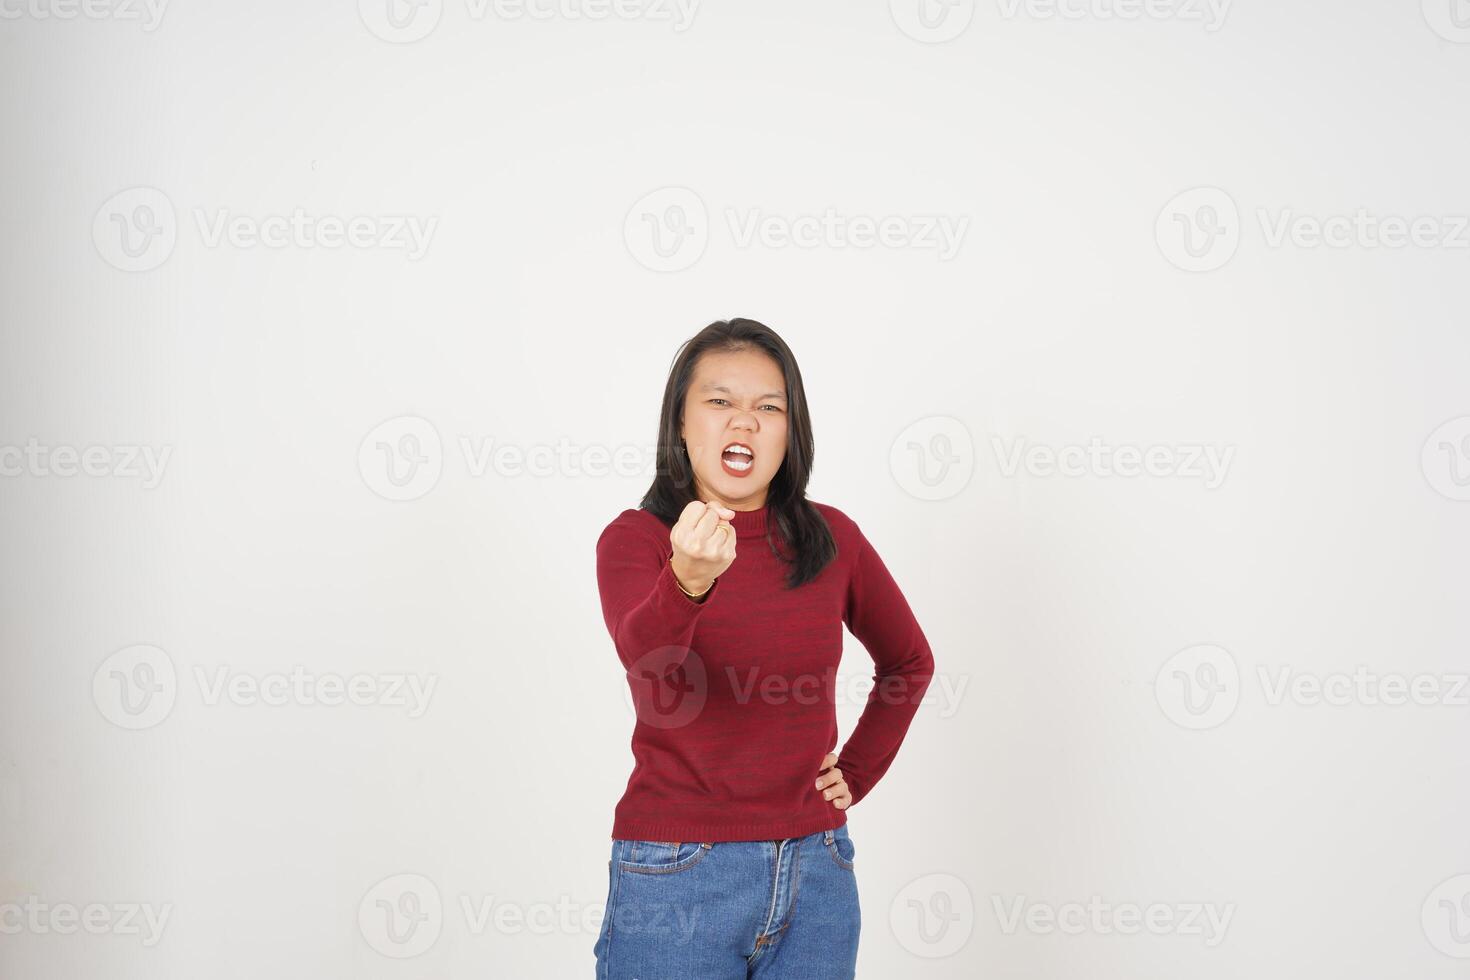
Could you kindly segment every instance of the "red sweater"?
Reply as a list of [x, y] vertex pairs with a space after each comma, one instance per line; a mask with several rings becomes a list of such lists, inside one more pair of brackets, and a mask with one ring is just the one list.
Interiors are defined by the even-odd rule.
[[731, 521], [737, 536], [737, 557], [699, 603], [682, 593], [671, 570], [670, 528], [645, 509], [626, 509], [605, 528], [597, 543], [597, 575], [604, 618], [631, 689], [636, 718], [631, 743], [635, 766], [614, 815], [613, 838], [705, 842], [795, 838], [842, 825], [847, 819], [815, 786], [822, 758], [837, 747], [835, 684], [845, 624], [876, 662], [875, 685], [837, 761], [856, 804], [871, 790], [893, 761], [933, 673], [933, 655], [912, 611], [881, 559], [853, 521], [835, 507], [813, 502], [832, 530], [838, 554], [818, 576], [795, 590], [784, 588], [785, 569], [764, 539], [768, 509], [738, 512]]

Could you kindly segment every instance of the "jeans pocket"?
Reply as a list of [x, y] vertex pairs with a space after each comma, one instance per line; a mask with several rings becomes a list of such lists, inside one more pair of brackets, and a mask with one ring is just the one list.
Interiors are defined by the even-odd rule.
[[618, 866], [621, 871], [642, 874], [671, 874], [685, 871], [697, 865], [712, 849], [713, 844], [709, 842], [680, 842], [637, 840], [623, 840]]
[[855, 850], [846, 823], [828, 832], [825, 838], [826, 847], [834, 862], [846, 870], [853, 870], [855, 866]]

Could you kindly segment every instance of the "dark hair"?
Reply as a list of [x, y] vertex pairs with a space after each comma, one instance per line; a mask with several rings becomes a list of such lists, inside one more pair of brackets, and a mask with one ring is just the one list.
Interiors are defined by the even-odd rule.
[[[696, 498], [692, 467], [680, 435], [684, 403], [698, 359], [706, 353], [757, 349], [771, 356], [782, 369], [786, 391], [788, 427], [785, 458], [767, 490], [768, 518], [766, 540], [779, 560], [790, 565], [786, 586], [793, 589], [814, 578], [836, 555], [836, 543], [825, 519], [805, 495], [814, 457], [814, 441], [803, 384], [794, 355], [779, 335], [766, 325], [751, 319], [737, 318], [712, 322], [683, 344], [673, 360], [663, 397], [657, 445], [657, 474], [639, 505], [671, 527], [688, 504]], [[774, 529], [793, 554], [783, 554], [771, 534]]]

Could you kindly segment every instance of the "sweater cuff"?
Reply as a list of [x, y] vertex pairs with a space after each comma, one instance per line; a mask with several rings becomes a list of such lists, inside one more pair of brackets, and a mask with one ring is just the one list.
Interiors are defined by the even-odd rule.
[[665, 560], [660, 576], [660, 587], [663, 593], [663, 597], [668, 603], [690, 607], [696, 611], [701, 609], [709, 602], [718, 586], [718, 577], [711, 585], [710, 589], [698, 600], [690, 597], [681, 587], [673, 571], [671, 562]]

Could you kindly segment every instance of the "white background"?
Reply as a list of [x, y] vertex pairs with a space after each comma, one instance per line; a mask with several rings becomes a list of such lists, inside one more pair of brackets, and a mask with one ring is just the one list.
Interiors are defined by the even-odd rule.
[[[144, 8], [7, 0], [1, 6], [0, 309], [0, 973], [12, 978], [573, 977], [590, 975], [615, 803], [631, 767], [625, 684], [597, 605], [593, 542], [648, 486], [660, 393], [676, 346], [714, 318], [753, 316], [788, 340], [807, 380], [818, 448], [810, 494], [858, 520], [902, 586], [932, 645], [939, 673], [890, 773], [849, 816], [863, 901], [862, 977], [1169, 978], [1462, 977], [1470, 951], [1466, 654], [1470, 474], [1465, 163], [1470, 10], [1447, 1], [1228, 4], [1087, 2], [906, 5], [710, 1], [684, 21], [650, 2], [594, 19], [582, 8], [408, 7], [397, 30], [382, 3], [178, 2], [151, 23]], [[309, 676], [433, 679], [425, 707], [212, 697], [218, 677], [260, 682], [299, 668]], [[390, 240], [334, 247], [311, 237], [274, 248], [208, 233], [221, 214], [248, 227], [298, 210], [313, 220], [364, 218]], [[1162, 446], [1178, 466], [1148, 475], [1004, 466], [1006, 447], [1061, 452], [1096, 438], [1105, 448]], [[830, 210], [846, 224], [894, 217], [900, 243], [863, 245], [849, 232], [804, 248], [776, 236]], [[1160, 935], [1087, 919], [1069, 933], [1044, 917], [1094, 900], [1174, 917]], [[395, 488], [376, 445], [419, 434], [425, 482]], [[385, 933], [378, 899], [412, 892], [430, 918], [404, 943]], [[1391, 247], [1339, 217], [1428, 221], [1425, 243]], [[539, 475], [475, 460], [486, 444], [566, 453]], [[1325, 680], [1364, 675], [1336, 705], [1276, 689], [1279, 677]], [[128, 714], [119, 683], [153, 666], [154, 717]], [[393, 215], [435, 224], [421, 256], [390, 245]], [[1384, 704], [1382, 679], [1422, 676], [1432, 703]], [[583, 462], [615, 449], [645, 454], [631, 475], [589, 475]], [[930, 217], [966, 224], [957, 252], [944, 256], [919, 231]], [[119, 921], [125, 905], [169, 910], [156, 942]], [[68, 474], [64, 448], [104, 447], [106, 475]], [[1217, 482], [1188, 472], [1189, 446], [1230, 454]], [[169, 455], [156, 481], [123, 464], [131, 446]], [[108, 907], [100, 934], [56, 929], [93, 902]], [[849, 636], [842, 673], [860, 683], [872, 666]], [[1348, 230], [1340, 245], [1312, 244], [1313, 224]], [[1214, 937], [1192, 904], [1231, 916]], [[764, 238], [738, 234], [753, 214], [767, 221]]]

